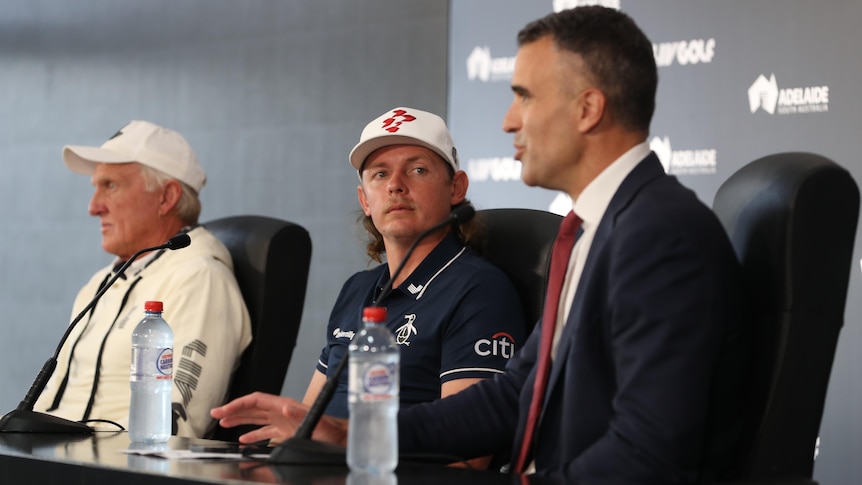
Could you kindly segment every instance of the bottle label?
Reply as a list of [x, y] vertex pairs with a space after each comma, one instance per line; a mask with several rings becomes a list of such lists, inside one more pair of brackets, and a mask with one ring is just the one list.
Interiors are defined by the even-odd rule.
[[155, 380], [168, 380], [172, 379], [172, 372], [173, 348], [149, 348], [133, 347], [130, 377], [131, 381]]
[[383, 400], [392, 398], [393, 385], [396, 373], [394, 364], [388, 364], [381, 362], [373, 362], [367, 367], [362, 377], [362, 383], [363, 391], [359, 398], [364, 401], [370, 401]]

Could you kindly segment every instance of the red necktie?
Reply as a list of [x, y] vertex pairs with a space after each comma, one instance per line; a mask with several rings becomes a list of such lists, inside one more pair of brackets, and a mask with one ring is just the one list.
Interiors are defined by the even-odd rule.
[[539, 355], [537, 362], [537, 371], [533, 389], [533, 394], [520, 451], [513, 471], [517, 473], [523, 473], [527, 465], [527, 460], [531, 449], [534, 432], [538, 422], [551, 366], [551, 354], [556, 325], [557, 315], [562, 288], [572, 250], [582, 221], [574, 212], [570, 212], [563, 220], [552, 251], [548, 281], [548, 287], [542, 320], [542, 332]]

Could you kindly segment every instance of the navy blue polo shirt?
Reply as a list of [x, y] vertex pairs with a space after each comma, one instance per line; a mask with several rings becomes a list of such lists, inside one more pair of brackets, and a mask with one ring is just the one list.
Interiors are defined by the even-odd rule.
[[[490, 378], [503, 371], [507, 361], [526, 339], [526, 327], [519, 298], [512, 284], [502, 271], [459, 243], [453, 232], [443, 239], [398, 288], [394, 289], [382, 304], [388, 309], [387, 326], [396, 337], [401, 353], [400, 402], [402, 407], [438, 399], [443, 382], [465, 378]], [[384, 263], [376, 268], [354, 274], [344, 285], [334, 306], [328, 326], [327, 340], [316, 369], [328, 375], [334, 371], [347, 351], [350, 341], [362, 328], [361, 315], [363, 307], [371, 305], [390, 276], [388, 265]], [[326, 410], [327, 415], [344, 418], [348, 417], [347, 396], [349, 374], [345, 371], [341, 376], [333, 398]]]

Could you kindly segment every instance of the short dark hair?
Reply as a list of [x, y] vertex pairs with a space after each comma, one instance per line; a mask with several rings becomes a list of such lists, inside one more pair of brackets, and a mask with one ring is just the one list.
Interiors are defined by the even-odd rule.
[[655, 100], [658, 78], [652, 43], [629, 16], [614, 9], [597, 6], [584, 6], [553, 13], [527, 24], [518, 34], [519, 47], [549, 35], [557, 48], [577, 54], [583, 59], [588, 76], [606, 96], [611, 114], [628, 130], [647, 132], [655, 109]]

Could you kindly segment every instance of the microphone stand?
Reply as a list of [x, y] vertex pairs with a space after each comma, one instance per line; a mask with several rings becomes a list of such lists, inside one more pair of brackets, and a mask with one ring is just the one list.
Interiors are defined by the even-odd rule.
[[82, 422], [69, 420], [53, 415], [33, 411], [36, 400], [40, 396], [56, 367], [59, 354], [65, 342], [78, 322], [93, 308], [102, 296], [124, 272], [133, 261], [146, 252], [163, 249], [179, 249], [190, 245], [190, 237], [186, 234], [180, 234], [172, 238], [166, 243], [159, 246], [143, 249], [133, 254], [120, 268], [114, 275], [97, 293], [84, 309], [72, 320], [63, 336], [52, 357], [47, 360], [41, 369], [25, 397], [15, 410], [8, 412], [0, 421], [0, 433], [48, 433], [71, 434], [88, 434], [93, 433], [93, 429]]
[[[349, 359], [346, 353], [332, 374], [327, 380], [293, 436], [280, 444], [271, 452], [268, 459], [270, 463], [301, 465], [346, 465], [346, 447], [310, 439], [312, 434], [334, 394], [337, 383]], [[420, 242], [429, 235], [449, 225], [458, 225], [472, 218], [475, 214], [475, 210], [469, 203], [455, 208], [446, 219], [420, 234], [406, 252], [404, 257], [385, 285], [373, 306], [380, 306], [392, 290], [393, 283]]]

